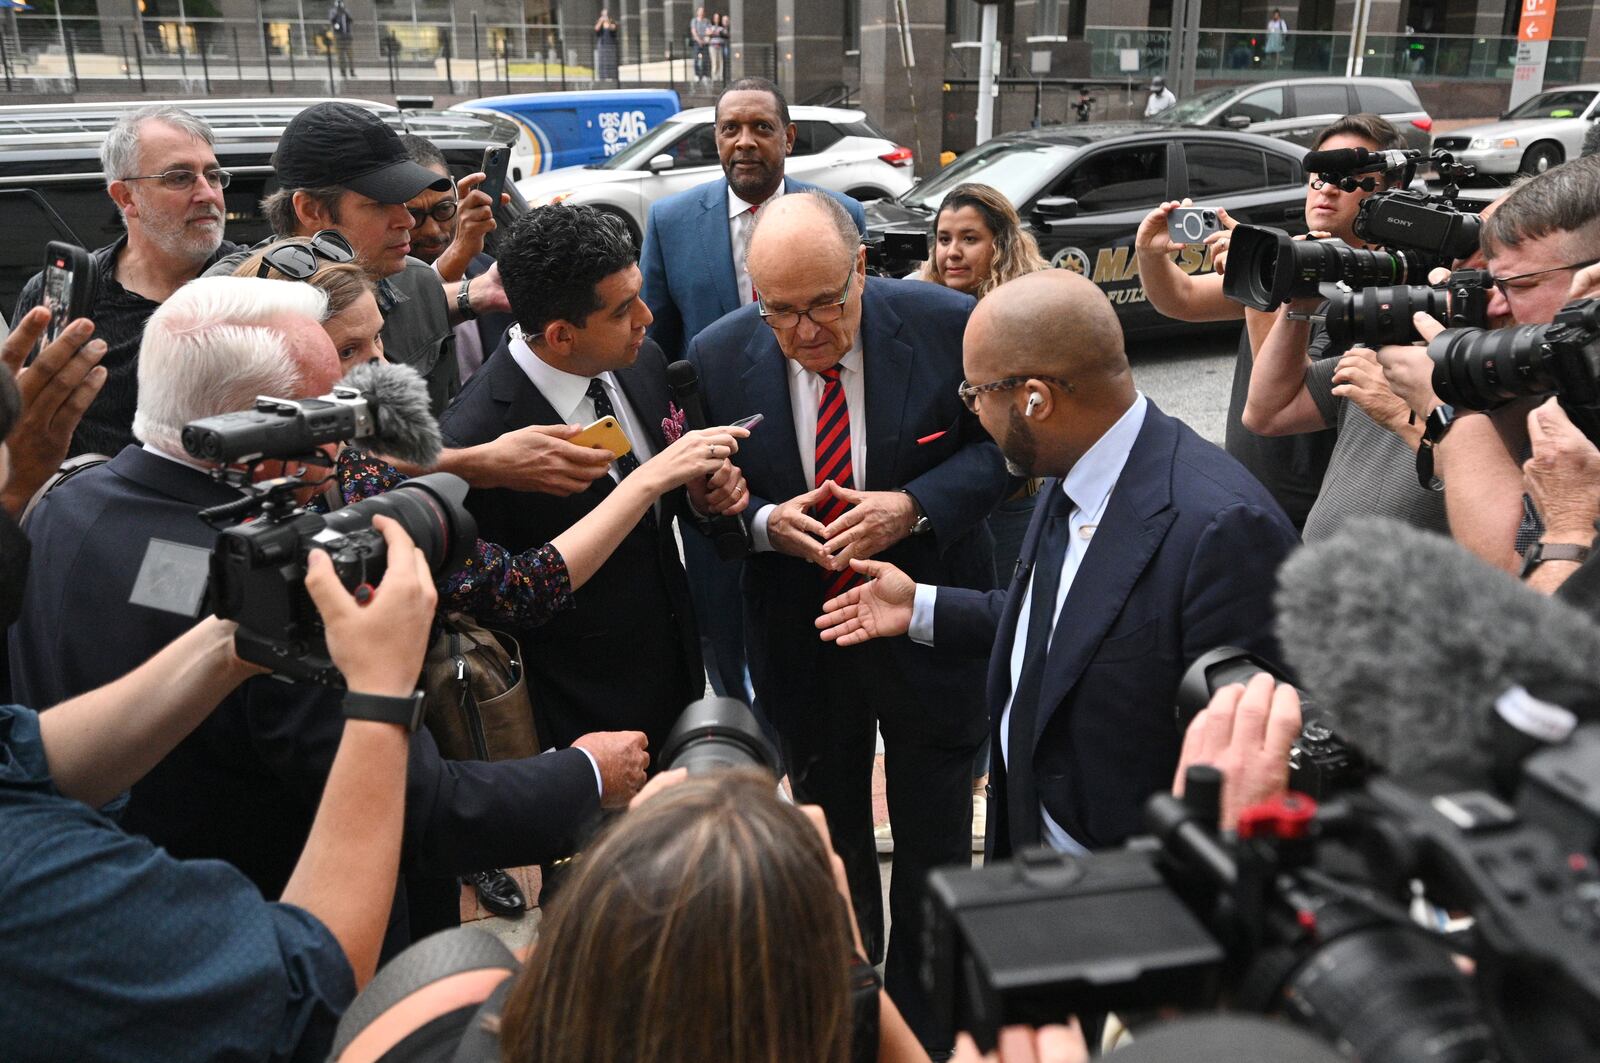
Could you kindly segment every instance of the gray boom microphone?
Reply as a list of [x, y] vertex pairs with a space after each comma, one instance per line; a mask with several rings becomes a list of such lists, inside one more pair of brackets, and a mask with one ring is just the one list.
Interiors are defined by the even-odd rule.
[[437, 463], [442, 446], [440, 430], [433, 415], [426, 382], [413, 367], [375, 360], [360, 364], [348, 371], [340, 384], [360, 391], [370, 399], [376, 410], [372, 434], [352, 440], [365, 449], [426, 468]]
[[1298, 549], [1279, 569], [1277, 632], [1286, 660], [1339, 732], [1398, 776], [1447, 770], [1475, 774], [1493, 769], [1497, 698], [1516, 684], [1538, 698], [1568, 708], [1582, 720], [1600, 719], [1600, 626], [1573, 606], [1528, 588], [1507, 573], [1482, 562], [1450, 539], [1390, 519], [1347, 523], [1327, 540]]

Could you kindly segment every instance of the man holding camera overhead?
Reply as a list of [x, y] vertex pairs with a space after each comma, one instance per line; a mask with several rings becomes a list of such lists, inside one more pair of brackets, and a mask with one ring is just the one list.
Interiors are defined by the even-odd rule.
[[[219, 533], [197, 516], [201, 509], [238, 500], [240, 493], [212, 479], [209, 466], [187, 455], [179, 440], [184, 425], [196, 419], [251, 408], [257, 395], [307, 398], [325, 394], [340, 377], [339, 357], [319, 323], [327, 299], [310, 285], [237, 278], [204, 278], [179, 289], [149, 320], [140, 353], [140, 390], [134, 430], [145, 442], [53, 489], [29, 518], [34, 560], [19, 622], [11, 630], [9, 648], [17, 699], [30, 705], [52, 705], [126, 674], [195, 624], [207, 557]], [[131, 790], [122, 824], [181, 858], [221, 858], [241, 871], [270, 899], [283, 894], [306, 838], [340, 738], [340, 692], [326, 687], [260, 677], [244, 683]], [[579, 831], [601, 806], [596, 767], [579, 748], [494, 763], [444, 761], [428, 732], [416, 731], [410, 740], [402, 869], [441, 878], [552, 859], [571, 852]], [[406, 943], [408, 908], [403, 887], [396, 894], [385, 947], [388, 956]], [[200, 566], [201, 579], [183, 594], [185, 565], [161, 565], [176, 554]], [[295, 474], [294, 463], [267, 462], [260, 477]], [[166, 603], [157, 609], [129, 601], [135, 594]]]

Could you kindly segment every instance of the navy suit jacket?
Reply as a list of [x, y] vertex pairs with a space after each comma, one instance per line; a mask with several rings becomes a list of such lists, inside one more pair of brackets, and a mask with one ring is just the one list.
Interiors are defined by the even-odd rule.
[[[656, 202], [650, 209], [641, 254], [642, 296], [655, 318], [648, 334], [661, 346], [669, 362], [682, 358], [689, 342], [706, 327], [741, 306], [735, 278], [727, 204], [728, 182], [721, 178]], [[864, 236], [865, 214], [859, 202], [842, 194], [829, 192], [848, 209]], [[820, 191], [812, 185], [785, 178], [785, 192]]]
[[[867, 453], [864, 490], [908, 490], [932, 522], [931, 532], [907, 537], [880, 555], [918, 580], [981, 590], [994, 586], [992, 540], [983, 519], [1005, 495], [1009, 482], [999, 449], [956, 393], [962, 377], [961, 339], [974, 299], [935, 284], [868, 277], [864, 288], [861, 330], [864, 358]], [[789, 386], [790, 364], [752, 303], [709, 327], [691, 342], [688, 359], [697, 366], [708, 420], [719, 425], [756, 412], [765, 416], [735, 456], [751, 491], [747, 521], [769, 503], [778, 504], [813, 488], [805, 480], [799, 452], [815, 442], [796, 440]], [[822, 646], [816, 630], [822, 570], [802, 560], [772, 551], [748, 556], [743, 575], [748, 660], [759, 696], [777, 715], [781, 698], [802, 713]], [[982, 720], [958, 691], [981, 668], [900, 639], [891, 651], [904, 673], [913, 677], [930, 731], [943, 726], [954, 741], [981, 740]]]
[[[198, 510], [240, 497], [201, 472], [129, 445], [106, 465], [83, 472], [50, 493], [29, 518], [33, 553], [22, 618], [11, 629], [9, 644], [17, 701], [43, 709], [124, 676], [194, 624], [189, 618], [130, 604], [129, 598], [151, 537], [210, 550], [218, 533], [198, 518]], [[280, 895], [303, 848], [344, 727], [338, 691], [259, 676], [244, 683], [134, 787], [122, 823], [182, 858], [221, 858], [243, 871], [269, 899]], [[425, 728], [412, 737], [408, 766], [402, 868], [438, 878], [553, 859], [573, 851], [582, 825], [599, 813], [598, 793], [591, 763], [579, 749], [496, 763], [444, 760]], [[406, 904], [397, 894], [387, 951], [405, 943]]]
[[[686, 577], [678, 553], [672, 518], [681, 507], [681, 491], [664, 497], [655, 529], [640, 521], [575, 596], [575, 606], [536, 628], [518, 629], [536, 714], [546, 729], [541, 734], [561, 745], [594, 730], [640, 730], [647, 734], [654, 757], [682, 709], [703, 695], [705, 679]], [[439, 420], [446, 446], [467, 446], [491, 441], [503, 433], [536, 424], [560, 424], [564, 421], [518, 365], [505, 338]], [[519, 552], [547, 543], [595, 508], [617, 485], [609, 476], [601, 476], [583, 491], [567, 496], [499, 489], [472, 489], [465, 500], [483, 538]], [[656, 455], [667, 446], [660, 424], [670, 405], [665, 360], [658, 346], [646, 339], [633, 366], [614, 372]]]
[[[1186, 667], [1201, 654], [1222, 645], [1240, 646], [1276, 661], [1272, 601], [1278, 564], [1299, 543], [1295, 530], [1276, 502], [1234, 459], [1152, 404], [1067, 596], [1049, 649], [1035, 730], [1030, 739], [1010, 748], [1010, 758], [1031, 757], [1041, 803], [1079, 841], [1094, 847], [1114, 845], [1143, 829], [1142, 810], [1146, 797], [1171, 785], [1186, 724], [1174, 711], [1177, 686]], [[939, 588], [932, 635], [941, 651], [989, 653], [988, 694], [995, 750], [1000, 750], [1000, 715], [1011, 694], [1010, 663], [1022, 598], [1032, 572], [1045, 506], [1040, 505], [1022, 546], [1016, 573], [1007, 590], [986, 594]], [[1011, 854], [1004, 760], [997, 754], [992, 765], [988, 852], [992, 859]], [[1047, 480], [1040, 498], [1060, 489], [1060, 480]]]

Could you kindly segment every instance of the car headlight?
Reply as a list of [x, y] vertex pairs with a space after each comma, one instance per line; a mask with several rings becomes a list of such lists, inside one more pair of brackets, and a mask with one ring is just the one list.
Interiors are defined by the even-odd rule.
[[1514, 138], [1473, 138], [1468, 146], [1472, 150], [1506, 149], [1518, 147], [1518, 140]]

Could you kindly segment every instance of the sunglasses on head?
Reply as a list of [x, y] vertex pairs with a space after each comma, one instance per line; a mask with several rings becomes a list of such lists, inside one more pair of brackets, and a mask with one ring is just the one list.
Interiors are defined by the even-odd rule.
[[264, 254], [256, 276], [263, 279], [271, 269], [291, 280], [302, 281], [311, 278], [318, 270], [318, 257], [332, 264], [344, 264], [354, 260], [353, 248], [341, 234], [334, 230], [322, 230], [310, 237], [308, 243], [282, 243], [269, 248]]

